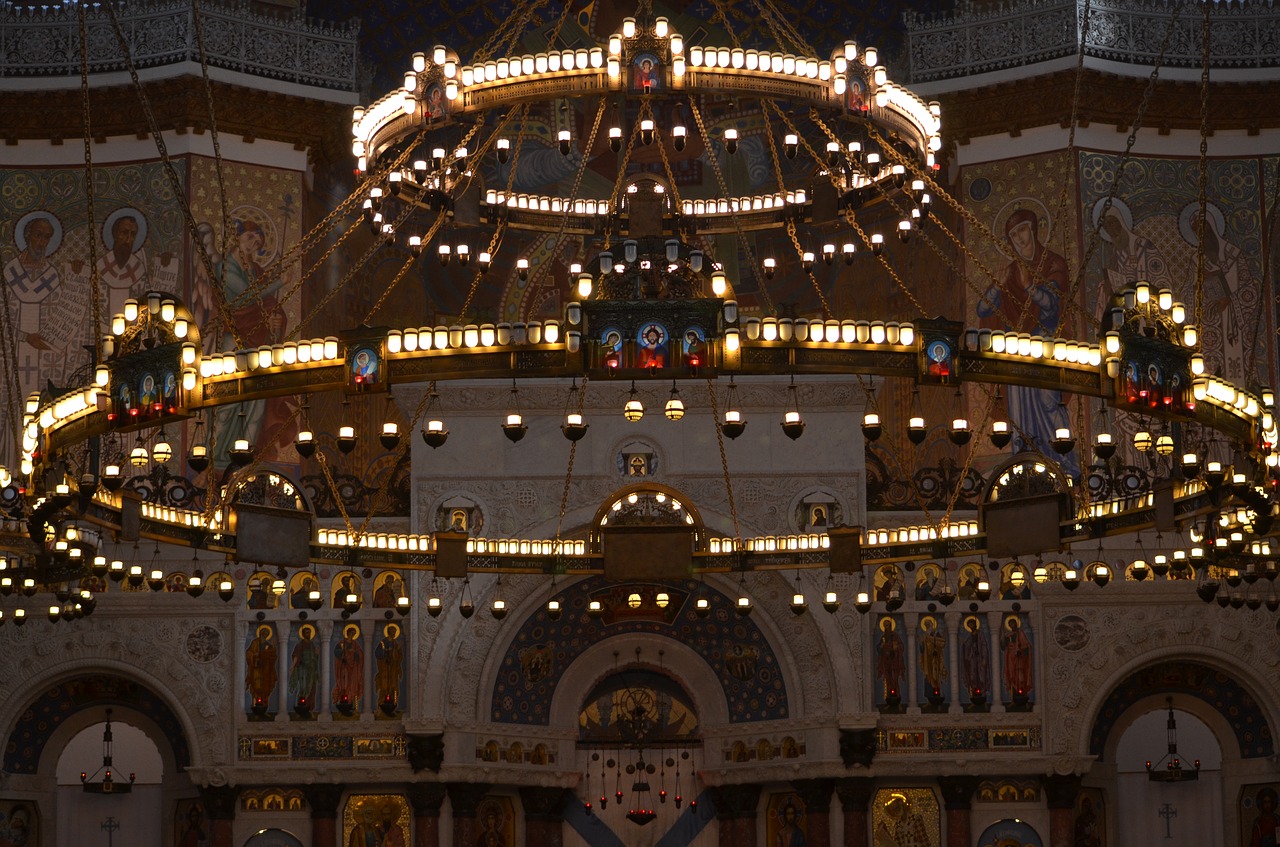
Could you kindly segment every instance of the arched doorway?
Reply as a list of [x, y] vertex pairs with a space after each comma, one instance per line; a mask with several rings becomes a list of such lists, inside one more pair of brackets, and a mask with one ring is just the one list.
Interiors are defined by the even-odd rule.
[[[85, 843], [87, 834], [93, 833], [89, 840], [110, 834], [109, 841], [118, 844], [163, 844], [164, 796], [164, 764], [159, 748], [146, 732], [128, 723], [128, 717], [117, 710], [109, 710], [111, 719], [91, 724], [71, 738], [57, 759], [56, 847], [77, 847]], [[110, 785], [106, 781], [108, 769], [111, 777]]]
[[[1269, 719], [1246, 684], [1247, 674], [1193, 660], [1162, 661], [1133, 671], [1112, 688], [1096, 711], [1090, 734], [1089, 751], [1099, 759], [1085, 785], [1102, 791], [1101, 803], [1106, 809], [1107, 844], [1155, 843], [1172, 845], [1232, 844], [1238, 841], [1241, 791], [1252, 785], [1270, 781], [1273, 740]], [[1169, 724], [1172, 708], [1177, 750], [1187, 776], [1199, 758], [1201, 767], [1195, 779], [1155, 780], [1148, 775], [1146, 761], [1151, 761], [1154, 770], [1168, 772]]]
[[[1194, 714], [1176, 707], [1178, 700], [1174, 699], [1173, 717], [1174, 729], [1169, 728], [1170, 708], [1148, 708], [1123, 731], [1115, 748], [1116, 780], [1116, 836], [1118, 844], [1160, 843], [1176, 847], [1219, 843], [1224, 837], [1223, 750], [1212, 729]], [[1170, 779], [1168, 746], [1171, 732], [1175, 733], [1177, 750], [1185, 780]], [[1152, 780], [1146, 766], [1149, 760], [1154, 771], [1168, 781]]]

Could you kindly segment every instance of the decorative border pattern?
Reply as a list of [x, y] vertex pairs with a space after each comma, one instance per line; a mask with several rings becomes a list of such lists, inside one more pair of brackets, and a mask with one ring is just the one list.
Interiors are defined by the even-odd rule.
[[[246, 1], [203, 5], [200, 9], [207, 63], [211, 66], [257, 76], [344, 91], [356, 90], [358, 20], [336, 25], [300, 17], [277, 17], [255, 13]], [[80, 74], [79, 16], [72, 6], [14, 6], [0, 14], [0, 77], [71, 76]], [[155, 67], [201, 60], [194, 28], [195, 4], [189, 0], [168, 0], [124, 5], [116, 14], [136, 67]], [[90, 73], [126, 70], [109, 15], [95, 3], [86, 14]]]

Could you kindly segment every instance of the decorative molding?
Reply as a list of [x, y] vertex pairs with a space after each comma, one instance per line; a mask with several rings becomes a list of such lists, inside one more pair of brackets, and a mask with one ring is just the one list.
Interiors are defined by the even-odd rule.
[[[963, 3], [950, 15], [930, 16], [911, 11], [905, 13], [911, 83], [956, 78], [1077, 55], [1086, 0], [1040, 0], [1010, 4]], [[1089, 26], [1084, 47], [1086, 56], [1137, 65], [1154, 64], [1173, 17], [1174, 4], [1132, 0], [1103, 0], [1089, 3]], [[1274, 45], [1280, 40], [1280, 22], [1271, 3], [1215, 4], [1213, 16], [1213, 66], [1220, 68], [1270, 68], [1280, 64]], [[1196, 68], [1201, 63], [1199, 10], [1194, 9], [1179, 18], [1162, 62], [1165, 66]]]
[[[197, 4], [191, 0], [154, 0], [123, 5], [114, 13], [136, 68], [160, 67], [200, 61], [200, 49], [195, 30], [195, 15], [198, 8], [207, 65], [273, 80], [344, 91], [355, 91], [359, 19], [340, 25], [294, 16], [260, 14], [250, 2], [218, 2]], [[0, 17], [0, 77], [78, 76], [80, 72], [80, 17], [75, 5], [7, 5]], [[127, 70], [110, 15], [95, 3], [85, 12], [90, 74]]]
[[[1276, 653], [1272, 628], [1244, 627], [1245, 622], [1233, 613], [1198, 605], [1186, 606], [1186, 593], [1173, 594], [1180, 586], [1169, 584], [1169, 602], [1128, 603], [1119, 593], [1088, 606], [1062, 600], [1044, 603], [1042, 632], [1049, 632], [1061, 616], [1072, 615], [1084, 619], [1093, 640], [1107, 649], [1068, 651], [1051, 638], [1039, 639], [1045, 678], [1040, 690], [1055, 693], [1036, 704], [1043, 712], [1045, 755], [1070, 756], [1089, 750], [1090, 736], [1096, 716], [1113, 689], [1136, 670], [1167, 660], [1195, 660], [1231, 676], [1265, 708], [1280, 698], [1275, 682], [1280, 657]], [[1276, 721], [1273, 713], [1263, 712], [1271, 724]]]

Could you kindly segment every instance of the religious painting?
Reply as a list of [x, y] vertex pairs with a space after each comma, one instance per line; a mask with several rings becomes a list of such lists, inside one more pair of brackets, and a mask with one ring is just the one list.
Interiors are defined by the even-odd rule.
[[380, 717], [395, 717], [402, 709], [405, 647], [402, 628], [398, 623], [388, 622], [382, 625], [381, 635], [374, 649], [374, 661], [375, 665], [374, 682], [375, 694]]
[[430, 86], [425, 93], [423, 107], [425, 117], [432, 120], [444, 119], [447, 103], [442, 86], [438, 83]]
[[[204, 335], [205, 352], [261, 347], [285, 342], [291, 336], [297, 338], [303, 319], [302, 301], [304, 288], [299, 264], [284, 261], [301, 236], [298, 200], [304, 193], [299, 172], [243, 163], [224, 162], [222, 182], [211, 159], [192, 159], [191, 186], [191, 212], [197, 222], [198, 239], [189, 239], [189, 290], [186, 300], [197, 326], [220, 326], [223, 331]], [[213, 431], [217, 433], [213, 463], [222, 468], [228, 460], [227, 449], [235, 439], [246, 439], [260, 460], [296, 464], [302, 461], [293, 444], [298, 427], [295, 397], [278, 397], [219, 407], [214, 414]], [[229, 225], [224, 226], [223, 189], [225, 184]], [[316, 325], [305, 337], [333, 329]], [[327, 427], [327, 421], [312, 419], [317, 430]]]
[[181, 799], [176, 802], [174, 818], [174, 844], [178, 847], [208, 847], [212, 842], [211, 828], [207, 819], [203, 802], [198, 799]]
[[655, 322], [644, 323], [637, 334], [638, 352], [637, 365], [642, 368], [657, 369], [665, 368], [668, 364], [669, 350], [669, 333], [665, 327]]
[[[88, 215], [83, 168], [0, 169], [0, 184], [15, 187], [6, 196], [0, 216], [0, 269], [10, 298], [15, 350], [12, 364], [21, 397], [52, 384], [64, 387], [89, 360], [84, 341], [109, 331], [112, 314], [123, 311], [125, 299], [141, 299], [149, 289], [180, 293], [179, 264], [184, 230], [176, 196], [160, 161], [95, 167], [93, 232]], [[11, 443], [0, 443], [0, 463], [12, 467], [17, 464]], [[90, 280], [97, 269], [99, 326], [94, 327], [94, 286]], [[21, 407], [0, 409], [0, 417], [23, 414]], [[174, 160], [179, 179], [184, 180], [187, 162]], [[137, 382], [129, 386], [131, 406], [136, 409]], [[21, 421], [10, 418], [5, 431], [13, 432]]]
[[515, 843], [515, 819], [514, 808], [510, 797], [505, 796], [487, 795], [478, 805], [476, 811], [477, 833], [475, 847], [512, 847]]
[[[1030, 579], [1027, 569], [1016, 562], [1010, 562], [1001, 569], [998, 599], [1005, 600], [1026, 600], [1031, 598]], [[1014, 578], [1017, 573], [1021, 574], [1020, 580]], [[1020, 586], [1015, 583], [1021, 582]]]
[[399, 573], [392, 570], [379, 575], [375, 582], [376, 587], [374, 592], [373, 603], [374, 608], [395, 608], [399, 597], [404, 594], [404, 583]]
[[1010, 614], [1004, 617], [1000, 639], [1002, 692], [1006, 703], [1012, 707], [1023, 706], [1034, 701], [1034, 656], [1030, 632], [1025, 615]]
[[623, 446], [617, 455], [615, 464], [620, 476], [625, 477], [646, 477], [654, 475], [657, 471], [659, 466], [657, 451], [651, 444], [643, 441], [632, 441]]
[[805, 804], [798, 794], [791, 792], [769, 794], [766, 815], [766, 843], [772, 847], [807, 847], [807, 818]]
[[378, 847], [408, 847], [410, 842], [411, 820], [409, 805], [403, 796], [391, 794], [353, 794], [347, 800], [342, 816], [343, 836], [342, 843], [355, 846], [374, 845]]
[[364, 694], [364, 676], [365, 654], [360, 627], [354, 623], [347, 623], [341, 630], [342, 636], [332, 648], [332, 679], [331, 702], [334, 708], [345, 718], [360, 713]]
[[633, 90], [643, 94], [659, 91], [662, 85], [661, 78], [662, 65], [655, 53], [646, 51], [637, 54], [632, 62], [631, 86]]
[[933, 791], [925, 788], [889, 788], [878, 790], [872, 804], [872, 825], [874, 837], [874, 847], [939, 847], [941, 836], [939, 805]]
[[975, 562], [968, 562], [961, 566], [958, 573], [957, 586], [957, 597], [961, 600], [977, 600], [981, 582], [987, 578], [982, 564]]
[[846, 99], [846, 107], [850, 112], [859, 113], [869, 111], [870, 105], [866, 80], [855, 67], [847, 73]]
[[1036, 830], [1026, 822], [1014, 819], [1005, 819], [993, 823], [984, 830], [977, 840], [977, 847], [1044, 847], [1043, 842]]
[[362, 344], [354, 347], [349, 354], [349, 362], [348, 366], [351, 385], [357, 389], [366, 388], [382, 381], [381, 366], [381, 354], [379, 349], [371, 345]]
[[610, 368], [619, 368], [622, 364], [623, 334], [617, 327], [608, 327], [601, 333], [601, 354], [603, 358], [603, 366]]
[[276, 609], [278, 599], [271, 589], [274, 577], [266, 572], [260, 571], [254, 573], [250, 578], [248, 583], [247, 608], [254, 610]]
[[[1072, 297], [1077, 293], [1067, 259], [1077, 255], [1074, 220], [1074, 163], [1063, 153], [1050, 153], [964, 167], [961, 178], [966, 206], [980, 222], [966, 231], [966, 245], [973, 255], [966, 265], [967, 307], [966, 325], [997, 331], [1023, 332], [1050, 337], [1091, 337], [1093, 330]], [[992, 415], [1011, 422], [1015, 436], [1004, 450], [993, 447], [986, 439], [973, 439], [974, 467], [985, 474], [1011, 453], [1025, 448], [1028, 439], [1047, 452], [1056, 428], [1071, 426], [1060, 392], [1006, 385]], [[973, 388], [968, 391], [969, 407], [985, 409], [989, 401], [985, 392]], [[1079, 475], [1079, 458], [1072, 452], [1061, 461], [1068, 474]]]
[[271, 624], [261, 623], [254, 629], [245, 649], [245, 680], [246, 706], [252, 717], [265, 718], [277, 711], [278, 649], [275, 631]]
[[313, 717], [316, 710], [320, 665], [320, 644], [316, 627], [310, 623], [294, 623], [290, 634], [288, 674], [288, 700], [291, 711], [297, 716], [303, 718]]
[[883, 602], [893, 598], [905, 599], [905, 586], [901, 570], [895, 565], [884, 565], [877, 570], [875, 576], [875, 602]]
[[691, 369], [696, 368], [703, 364], [706, 358], [706, 333], [701, 327], [693, 326], [685, 329], [682, 344], [682, 353], [684, 364]]
[[1242, 787], [1239, 814], [1241, 830], [1241, 847], [1264, 847], [1280, 844], [1280, 819], [1277, 815], [1278, 799], [1280, 795], [1280, 783], [1246, 785]]
[[978, 615], [966, 615], [963, 619], [958, 637], [959, 641], [961, 696], [967, 711], [981, 711], [990, 706], [991, 666], [991, 646], [990, 635], [985, 626], [984, 618]]
[[805, 494], [798, 502], [795, 511], [796, 526], [802, 533], [826, 533], [830, 527], [840, 525], [843, 518], [841, 508], [833, 492], [819, 489]]
[[291, 578], [289, 588], [289, 599], [290, 607], [295, 610], [309, 608], [310, 592], [319, 590], [319, 582], [317, 577], [313, 572], [304, 572], [297, 573]]
[[[1074, 838], [1076, 847], [1106, 847], [1107, 841], [1106, 811], [1103, 792], [1095, 788], [1085, 788], [1080, 791], [1076, 801], [1073, 822]], [[1246, 845], [1250, 842], [1246, 839], [1242, 844]], [[1241, 821], [1245, 820], [1242, 814]]]
[[436, 528], [441, 531], [466, 533], [478, 536], [485, 524], [483, 510], [477, 502], [468, 497], [456, 496], [445, 499], [436, 509]]
[[919, 601], [930, 601], [937, 600], [946, 584], [946, 579], [941, 568], [936, 564], [930, 563], [924, 565], [917, 571], [914, 592], [914, 598]]
[[906, 672], [906, 641], [904, 637], [901, 618], [890, 615], [882, 615], [876, 623], [878, 631], [875, 649], [876, 704], [884, 710], [896, 710], [901, 708]]
[[331, 583], [331, 608], [342, 608], [347, 596], [352, 593], [358, 597], [362, 596], [361, 582], [359, 576], [351, 571], [345, 571], [335, 576]]
[[919, 619], [917, 636], [918, 668], [918, 688], [921, 693], [921, 705], [927, 709], [944, 709], [949, 700], [949, 664], [946, 626], [943, 618], [933, 615], [924, 615]]

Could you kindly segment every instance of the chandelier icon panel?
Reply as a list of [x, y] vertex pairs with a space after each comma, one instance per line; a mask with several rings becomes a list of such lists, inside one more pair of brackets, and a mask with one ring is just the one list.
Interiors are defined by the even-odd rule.
[[[1188, 531], [1190, 546], [1129, 565], [1127, 576], [1165, 575], [1180, 563], [1201, 574], [1201, 597], [1245, 605], [1238, 583], [1273, 576], [1277, 465], [1274, 392], [1207, 374], [1194, 310], [1141, 280], [1115, 295], [1092, 339], [974, 327], [943, 318], [834, 314], [814, 270], [864, 260], [892, 271], [881, 226], [905, 243], [936, 218], [935, 203], [960, 207], [934, 180], [941, 141], [940, 109], [889, 80], [874, 50], [848, 41], [827, 57], [688, 43], [668, 20], [645, 13], [596, 46], [465, 59], [443, 46], [415, 55], [402, 87], [353, 113], [352, 149], [363, 179], [344, 209], [370, 227], [378, 247], [408, 257], [396, 280], [416, 267], [433, 286], [435, 267], [465, 268], [473, 283], [460, 314], [415, 326], [357, 326], [335, 335], [218, 352], [206, 351], [190, 311], [171, 294], [151, 293], [112, 316], [90, 384], [27, 398], [17, 474], [4, 473], [6, 566], [0, 594], [66, 593], [48, 609], [51, 621], [92, 611], [92, 592], [75, 601], [68, 586], [82, 576], [121, 576], [96, 538], [167, 540], [285, 569], [374, 557], [385, 566], [463, 578], [472, 569], [581, 574], [609, 571], [608, 533], [590, 528], [586, 538], [491, 540], [451, 531], [420, 536], [315, 528], [310, 514], [235, 502], [238, 489], [265, 476], [250, 441], [210, 429], [239, 403], [289, 395], [301, 397], [298, 454], [325, 458], [306, 418], [306, 396], [330, 392], [349, 402], [378, 403], [397, 385], [428, 384], [413, 424], [431, 449], [446, 449], [449, 431], [438, 393], [449, 379], [490, 379], [512, 398], [501, 432], [514, 444], [525, 436], [515, 378], [559, 378], [571, 385], [562, 432], [573, 444], [589, 435], [583, 400], [589, 382], [628, 386], [625, 420], [644, 417], [637, 381], [672, 381], [664, 416], [678, 422], [687, 412], [678, 382], [728, 379], [725, 408], [715, 408], [717, 434], [733, 440], [747, 427], [734, 376], [789, 376], [782, 430], [790, 440], [804, 437], [795, 379], [827, 374], [857, 379], [869, 396], [861, 431], [868, 442], [896, 425], [917, 445], [929, 431], [915, 391], [922, 386], [1013, 386], [1061, 392], [1085, 408], [1142, 419], [1132, 447], [1168, 461], [1169, 483], [1139, 495], [1096, 500], [1058, 468], [1063, 457], [1092, 451], [1104, 471], [1118, 447], [1107, 426], [1095, 427], [1092, 445], [1064, 425], [1038, 445], [997, 413], [975, 427], [958, 416], [946, 432], [953, 446], [972, 450], [976, 433], [1001, 450], [1017, 435], [1027, 449], [994, 473], [977, 518], [880, 530], [835, 526], [792, 536], [719, 538], [704, 528], [663, 537], [689, 572], [792, 566], [855, 572], [885, 563], [975, 555], [1036, 556], [1103, 536], [1149, 529]], [[142, 502], [121, 489], [130, 475], [175, 459], [167, 430], [195, 416], [184, 464], [194, 472], [222, 468], [203, 511]], [[506, 272], [523, 286], [557, 270], [562, 239], [569, 234], [583, 246], [568, 264], [567, 300], [554, 312], [486, 319], [470, 307], [486, 276]], [[766, 283], [777, 275], [813, 284], [823, 308], [805, 314], [772, 306]], [[913, 389], [910, 421], [884, 421], [866, 380], [901, 380]], [[745, 233], [784, 237], [795, 256], [756, 256]], [[768, 165], [755, 183], [729, 171], [747, 145]], [[643, 487], [621, 494], [669, 511], [679, 491]], [[410, 442], [390, 419], [376, 436], [383, 449], [404, 453]], [[133, 450], [98, 453], [93, 439], [137, 433]], [[333, 444], [346, 455], [364, 435], [346, 419]], [[1076, 563], [1065, 572], [1104, 585], [1110, 570]], [[134, 565], [129, 584], [165, 585], [166, 576]], [[681, 177], [692, 162], [712, 172], [700, 185]], [[230, 579], [214, 587], [223, 600], [235, 595]], [[753, 103], [751, 121], [734, 117], [743, 102]], [[205, 584], [193, 573], [186, 590], [198, 595]], [[1219, 576], [1233, 589], [1218, 596]]]

